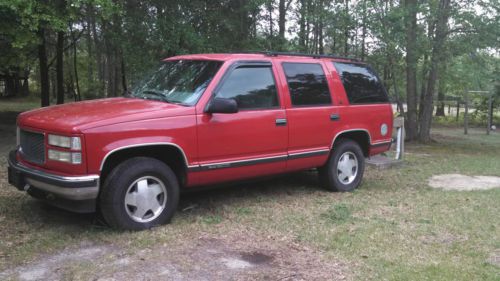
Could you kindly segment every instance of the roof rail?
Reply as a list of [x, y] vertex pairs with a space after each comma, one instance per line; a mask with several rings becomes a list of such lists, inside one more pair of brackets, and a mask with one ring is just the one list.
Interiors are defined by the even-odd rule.
[[324, 58], [339, 59], [348, 60], [356, 62], [361, 62], [363, 61], [355, 58], [347, 57], [346, 57], [330, 54], [311, 54], [295, 52], [287, 52], [265, 51], [245, 51], [243, 52], [238, 52], [236, 53], [251, 54], [263, 54], [263, 55], [276, 57], [277, 56], [294, 56], [303, 57], [320, 58]]

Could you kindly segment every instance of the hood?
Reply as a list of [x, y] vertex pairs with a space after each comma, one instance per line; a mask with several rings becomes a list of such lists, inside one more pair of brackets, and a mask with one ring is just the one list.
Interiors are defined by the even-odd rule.
[[132, 98], [108, 98], [96, 100], [70, 103], [66, 104], [47, 107], [26, 112], [19, 115], [18, 122], [19, 126], [56, 132], [69, 133], [78, 133], [86, 129], [117, 123], [122, 123], [132, 121], [175, 116], [192, 115], [195, 111], [194, 107], [189, 107], [157, 101]]

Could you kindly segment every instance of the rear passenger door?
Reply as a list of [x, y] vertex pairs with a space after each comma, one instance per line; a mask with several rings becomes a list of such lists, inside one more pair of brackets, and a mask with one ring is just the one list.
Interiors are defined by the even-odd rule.
[[289, 159], [287, 163], [287, 170], [291, 171], [323, 165], [328, 157], [331, 143], [336, 123], [339, 117], [336, 110], [333, 106], [333, 101], [326, 73], [326, 70], [320, 61], [304, 63], [305, 62], [291, 62], [283, 61], [281, 65], [286, 83], [288, 102], [286, 113], [289, 126], [289, 140], [288, 149]]

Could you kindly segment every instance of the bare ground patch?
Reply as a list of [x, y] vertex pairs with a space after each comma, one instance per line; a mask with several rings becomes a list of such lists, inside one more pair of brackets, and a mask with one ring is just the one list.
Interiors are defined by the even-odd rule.
[[470, 176], [458, 174], [443, 174], [432, 176], [429, 180], [429, 185], [434, 188], [440, 188], [446, 190], [468, 191], [479, 190], [486, 190], [496, 188], [500, 188], [500, 177], [492, 176]]
[[236, 231], [229, 234], [221, 235], [206, 234], [194, 239], [186, 239], [179, 244], [171, 245], [164, 244], [157, 247], [137, 250], [109, 245], [82, 244], [79, 248], [69, 248], [53, 255], [42, 257], [27, 265], [0, 272], [0, 279], [37, 280], [59, 280], [63, 279], [82, 280], [150, 280], [158, 279], [165, 280], [347, 280], [346, 265], [334, 260], [326, 260], [321, 253], [282, 237], [260, 236], [248, 231]]

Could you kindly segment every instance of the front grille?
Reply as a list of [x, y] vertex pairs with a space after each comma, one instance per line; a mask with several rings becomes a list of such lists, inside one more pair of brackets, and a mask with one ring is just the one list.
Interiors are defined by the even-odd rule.
[[20, 130], [20, 150], [24, 159], [30, 162], [41, 164], [45, 163], [45, 154], [44, 135], [40, 133], [36, 133], [23, 130]]

